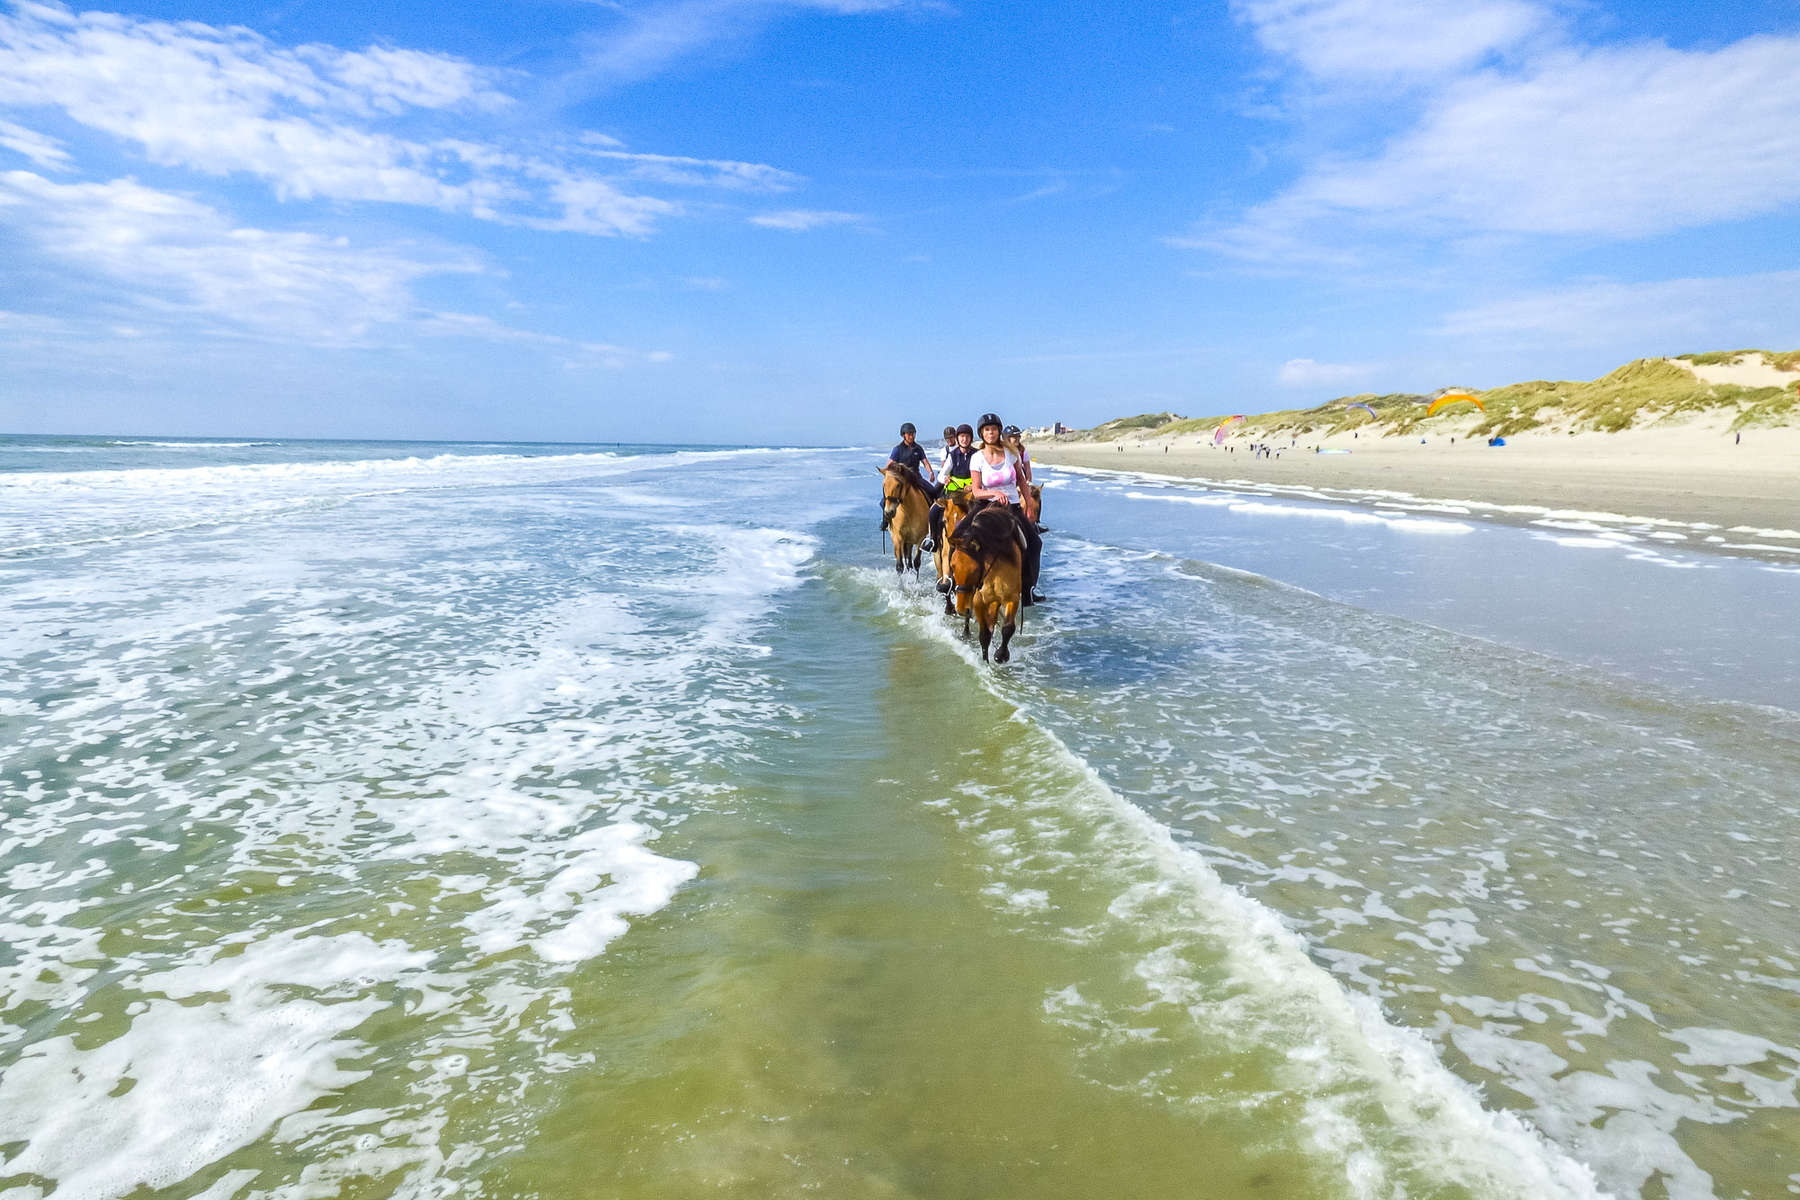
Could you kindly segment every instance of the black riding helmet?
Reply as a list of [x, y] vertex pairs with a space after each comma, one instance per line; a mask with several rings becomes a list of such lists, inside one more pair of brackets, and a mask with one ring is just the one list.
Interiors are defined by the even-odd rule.
[[1002, 432], [1005, 437], [1009, 437], [1019, 436], [1022, 432], [1019, 426], [1013, 425], [1006, 425]]
[[1001, 427], [1003, 423], [999, 417], [993, 413], [986, 413], [981, 416], [976, 425], [978, 431], [984, 429], [989, 426]]
[[901, 435], [912, 434], [916, 435], [916, 426], [911, 422], [904, 422], [900, 428]]
[[955, 432], [958, 436], [965, 434], [973, 437], [975, 432], [973, 428], [967, 423], [962, 423], [956, 427]]

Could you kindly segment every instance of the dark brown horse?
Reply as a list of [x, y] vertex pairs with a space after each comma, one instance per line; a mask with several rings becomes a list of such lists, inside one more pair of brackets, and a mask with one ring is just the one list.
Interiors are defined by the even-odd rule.
[[928, 537], [930, 496], [923, 481], [912, 468], [890, 461], [881, 471], [883, 476], [884, 508], [893, 545], [896, 572], [903, 572], [909, 565], [916, 574], [922, 558], [921, 544]]
[[984, 506], [967, 517], [950, 537], [950, 575], [953, 582], [955, 612], [964, 615], [966, 635], [971, 615], [978, 623], [984, 660], [988, 660], [990, 643], [997, 626], [1002, 637], [991, 661], [1004, 664], [1010, 659], [1009, 643], [1016, 630], [1021, 606], [1024, 544], [1015, 516], [1007, 506]]

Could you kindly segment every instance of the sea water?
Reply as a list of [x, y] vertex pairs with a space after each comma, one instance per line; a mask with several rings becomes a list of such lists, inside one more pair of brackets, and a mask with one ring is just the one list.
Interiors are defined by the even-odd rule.
[[1799, 718], [1794, 712], [1800, 575], [1660, 541], [1200, 489], [1153, 480], [1047, 471], [1046, 607], [1029, 612], [1013, 665], [987, 668], [926, 582], [895, 576], [861, 452], [703, 448], [411, 445], [124, 438], [0, 439], [0, 1196], [970, 1196], [1776, 1196], [1800, 1189]]

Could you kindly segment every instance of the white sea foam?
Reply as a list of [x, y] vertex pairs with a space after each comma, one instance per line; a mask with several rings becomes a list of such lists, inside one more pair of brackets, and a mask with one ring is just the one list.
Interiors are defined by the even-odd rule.
[[681, 451], [666, 454], [622, 455], [607, 451], [548, 455], [464, 454], [273, 463], [238, 463], [191, 467], [150, 467], [0, 474], [0, 554], [101, 546], [165, 534], [230, 525], [246, 519], [280, 518], [320, 506], [429, 489], [510, 487], [687, 467], [748, 457], [794, 455], [796, 451], [758, 450]]
[[1235, 496], [1214, 494], [1195, 496], [1165, 493], [1132, 492], [1126, 492], [1126, 498], [1189, 504], [1207, 507], [1222, 507], [1233, 513], [1265, 517], [1296, 517], [1334, 520], [1345, 524], [1384, 527], [1395, 531], [1418, 534], [1457, 535], [1473, 532], [1474, 527], [1464, 522], [1439, 519], [1396, 517], [1364, 509], [1321, 505], [1316, 507], [1248, 500]]
[[[1178, 489], [1201, 489], [1228, 494], [1284, 495], [1332, 504], [1402, 505], [1413, 511], [1451, 513], [1461, 515], [1493, 514], [1510, 518], [1534, 518], [1530, 523], [1554, 527], [1577, 524], [1584, 528], [1641, 531], [1652, 537], [1686, 540], [1722, 528], [1716, 523], [1601, 511], [1571, 509], [1529, 504], [1506, 504], [1456, 497], [1433, 498], [1391, 489], [1355, 488], [1337, 489], [1245, 479], [1202, 479], [1143, 471], [1045, 464], [1040, 469], [1116, 483], [1145, 482]], [[1728, 543], [1724, 537], [1708, 536], [1703, 541], [1719, 548], [1762, 554], [1787, 548], [1762, 542]], [[1800, 540], [1800, 530], [1736, 526], [1729, 532], [1756, 537], [1783, 540]], [[1661, 565], [1675, 565], [1664, 559]]]
[[[426, 1188], [458, 1160], [439, 1140], [447, 1094], [498, 1088], [474, 1107], [529, 1104], [492, 1075], [434, 1069], [391, 1114], [349, 1113], [325, 1099], [361, 1080], [380, 1049], [357, 1036], [362, 1023], [403, 1003], [426, 1028], [404, 1076], [458, 1055], [526, 1052], [571, 1022], [558, 973], [601, 954], [641, 918], [668, 906], [699, 865], [656, 849], [671, 821], [707, 795], [691, 768], [777, 713], [745, 673], [760, 651], [753, 632], [781, 591], [798, 585], [817, 542], [803, 531], [743, 526], [728, 474], [715, 478], [717, 522], [662, 526], [632, 504], [629, 539], [594, 532], [593, 520], [620, 504], [602, 485], [578, 506], [562, 490], [490, 492], [479, 506], [428, 492], [411, 499], [402, 529], [377, 512], [296, 518], [279, 539], [256, 537], [191, 558], [180, 546], [121, 546], [117, 558], [18, 572], [13, 622], [0, 629], [0, 658], [35, 665], [0, 678], [0, 703], [21, 732], [0, 759], [68, 763], [69, 748], [109, 747], [16, 795], [0, 828], [0, 1012], [37, 1002], [66, 1018], [50, 1037], [0, 1024], [0, 1044], [23, 1047], [0, 1083], [0, 1142], [22, 1144], [3, 1170], [53, 1178], [58, 1199], [170, 1186], [264, 1136], [305, 1143], [309, 1183], [263, 1185], [270, 1196], [315, 1195], [319, 1180], [408, 1168]], [[170, 902], [197, 890], [196, 914], [260, 889], [311, 895], [338, 912], [369, 878], [377, 932], [287, 927], [282, 914], [306, 908], [277, 901], [215, 944]], [[88, 908], [157, 885], [170, 898], [131, 923], [129, 955], [120, 962]], [[71, 1031], [96, 1015], [89, 989], [102, 973], [131, 1001], [121, 1030], [101, 1041]], [[581, 570], [563, 575], [507, 532], [552, 540], [561, 521]], [[184, 713], [228, 695], [243, 719], [209, 738]], [[181, 866], [196, 835], [220, 843], [189, 885]], [[831, 497], [781, 506], [803, 523], [840, 505]], [[123, 886], [97, 847], [134, 846]], [[222, 766], [246, 743], [259, 747], [254, 769]]]
[[157, 440], [109, 440], [105, 444], [110, 446], [162, 448], [192, 448], [215, 449], [261, 447], [279, 446], [283, 443], [276, 441], [179, 441]]
[[[370, 996], [373, 983], [418, 970], [430, 956], [358, 934], [309, 938], [286, 933], [247, 945], [241, 954], [214, 953], [210, 960], [143, 977], [137, 986], [154, 998], [139, 1003], [127, 1034], [84, 1049], [72, 1035], [29, 1045], [0, 1080], [0, 1141], [24, 1143], [5, 1170], [53, 1178], [60, 1200], [99, 1200], [126, 1194], [141, 1186], [165, 1189], [261, 1135], [282, 1118], [364, 1075], [338, 1065], [360, 1049], [352, 1031], [386, 1005]], [[291, 987], [307, 987], [321, 999], [288, 996]]]

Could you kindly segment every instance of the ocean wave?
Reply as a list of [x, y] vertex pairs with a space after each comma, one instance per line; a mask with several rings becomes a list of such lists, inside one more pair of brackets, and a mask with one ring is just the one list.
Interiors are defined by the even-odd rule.
[[172, 448], [187, 449], [198, 448], [207, 449], [218, 449], [280, 446], [285, 443], [274, 441], [184, 441], [130, 440], [116, 439], [105, 441], [104, 445], [118, 447]]

